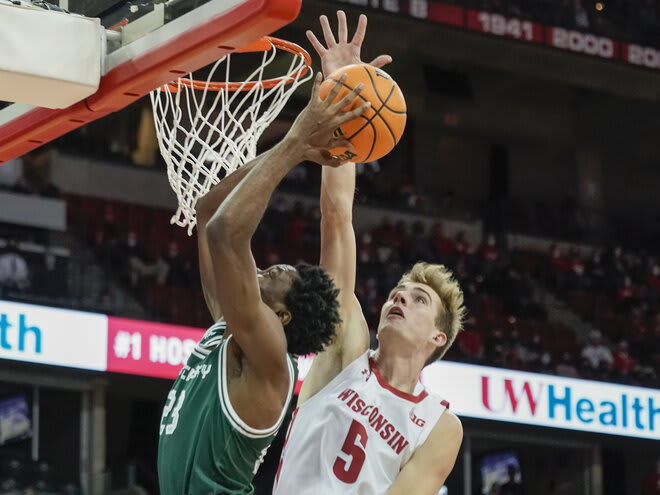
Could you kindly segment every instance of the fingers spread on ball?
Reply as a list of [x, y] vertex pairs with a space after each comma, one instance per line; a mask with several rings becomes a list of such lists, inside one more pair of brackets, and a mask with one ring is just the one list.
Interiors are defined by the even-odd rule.
[[329, 106], [332, 103], [343, 86], [343, 85], [348, 75], [344, 73], [340, 78], [334, 85], [328, 94], [325, 100]]
[[359, 83], [354, 89], [349, 92], [338, 102], [338, 106], [343, 109], [349, 106], [358, 96], [361, 92], [364, 87], [364, 83]]
[[371, 106], [371, 102], [368, 101], [358, 107], [348, 111], [342, 114], [339, 121], [340, 125], [346, 122], [348, 122], [360, 116]]

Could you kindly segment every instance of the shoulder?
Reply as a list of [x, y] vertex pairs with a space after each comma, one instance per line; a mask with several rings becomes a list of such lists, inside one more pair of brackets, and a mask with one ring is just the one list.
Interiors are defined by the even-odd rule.
[[459, 449], [463, 436], [463, 428], [460, 419], [451, 411], [445, 410], [436, 423], [430, 433], [424, 445], [429, 447], [425, 449], [427, 455], [437, 458], [444, 457], [447, 451], [451, 452]]
[[434, 428], [434, 432], [439, 431], [445, 435], [449, 434], [449, 436], [453, 437], [457, 437], [462, 440], [463, 431], [462, 424], [459, 418], [451, 411], [447, 409], [442, 415], [439, 419]]
[[[445, 411], [434, 426], [427, 439], [415, 453], [402, 471], [402, 479], [399, 484], [403, 488], [407, 488], [419, 483], [420, 475], [424, 476], [423, 483], [425, 487], [423, 493], [437, 492], [443, 484], [453, 468], [462, 442], [463, 432], [460, 420], [451, 411]], [[403, 493], [403, 491], [394, 491], [390, 493]]]

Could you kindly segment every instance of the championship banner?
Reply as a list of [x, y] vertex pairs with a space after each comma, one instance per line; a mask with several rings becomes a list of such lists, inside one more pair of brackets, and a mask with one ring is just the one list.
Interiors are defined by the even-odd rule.
[[[429, 3], [425, 2], [417, 2], [419, 5], [415, 8], [415, 2], [411, 1], [411, 16], [420, 18], [439, 23], [460, 27], [464, 26], [465, 8], [444, 3], [434, 2]], [[424, 12], [427, 17], [420, 17]]]
[[546, 28], [546, 44], [549, 46], [569, 51], [612, 60], [619, 59], [620, 55], [620, 43], [609, 38], [603, 37], [588, 33], [551, 26]]
[[542, 44], [544, 40], [543, 26], [537, 23], [522, 20], [515, 18], [509, 18], [499, 14], [490, 13], [482, 11], [468, 10], [466, 24], [469, 29], [497, 36], [501, 36], [529, 42]]
[[574, 379], [481, 366], [439, 361], [423, 369], [421, 380], [424, 385], [450, 402], [451, 408], [457, 415], [484, 419], [597, 433], [660, 440], [660, 390], [614, 384], [589, 380]]
[[660, 69], [660, 50], [650, 47], [633, 44], [623, 44], [622, 49], [622, 58], [628, 63], [652, 69]]
[[616, 40], [587, 32], [555, 26], [546, 25], [530, 20], [525, 20], [496, 13], [469, 9], [462, 6], [446, 3], [440, 0], [334, 0], [340, 3], [370, 8], [391, 14], [463, 28], [488, 34], [551, 47], [575, 53], [618, 61], [653, 69], [660, 69], [660, 48], [651, 47], [622, 43]]

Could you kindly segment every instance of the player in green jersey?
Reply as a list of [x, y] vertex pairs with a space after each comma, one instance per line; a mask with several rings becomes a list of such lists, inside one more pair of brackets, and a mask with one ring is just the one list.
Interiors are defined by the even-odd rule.
[[163, 495], [214, 494], [253, 494], [251, 481], [282, 421], [291, 398], [296, 378], [295, 366], [291, 356], [321, 351], [332, 339], [339, 320], [336, 288], [332, 280], [321, 267], [277, 265], [262, 271], [256, 267], [250, 248], [250, 242], [275, 188], [289, 170], [302, 161], [313, 161], [321, 165], [337, 166], [344, 162], [331, 156], [328, 150], [340, 146], [351, 146], [345, 139], [333, 137], [333, 132], [338, 126], [360, 115], [369, 104], [347, 112], [341, 111], [360, 94], [357, 88], [336, 104], [332, 104], [341, 84], [337, 84], [324, 102], [318, 95], [322, 76], [317, 74], [310, 101], [281, 142], [224, 179], [200, 200], [196, 206], [200, 271], [205, 299], [215, 322], [195, 348], [168, 395], [161, 420], [158, 459], [159, 485]]

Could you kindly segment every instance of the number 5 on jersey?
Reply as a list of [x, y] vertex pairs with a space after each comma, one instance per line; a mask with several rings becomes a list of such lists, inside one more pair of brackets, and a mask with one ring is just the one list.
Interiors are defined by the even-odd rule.
[[[179, 412], [185, 399], [185, 390], [181, 391], [177, 401], [177, 393], [175, 390], [171, 390], [168, 395], [167, 401], [163, 411], [160, 426], [160, 436], [165, 432], [165, 435], [171, 435], [175, 430], [177, 426], [179, 417]], [[171, 415], [169, 424], [166, 422], [171, 411]]]
[[341, 449], [341, 451], [351, 458], [349, 463], [339, 455], [336, 459], [333, 466], [333, 472], [338, 479], [346, 483], [351, 484], [357, 480], [365, 460], [366, 456], [365, 450], [368, 438], [366, 429], [363, 425], [355, 420], [353, 420]]

